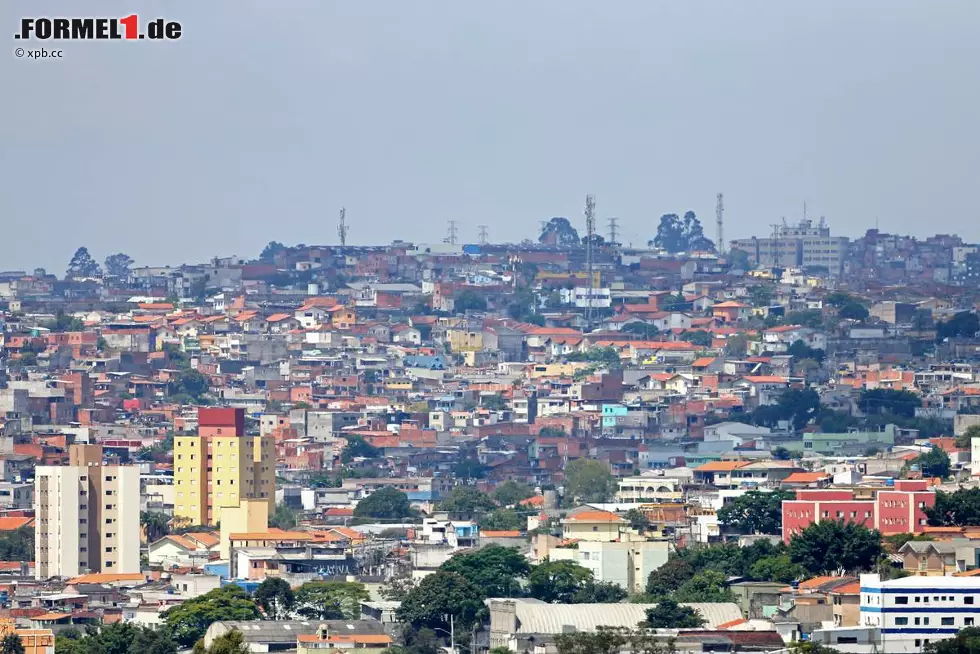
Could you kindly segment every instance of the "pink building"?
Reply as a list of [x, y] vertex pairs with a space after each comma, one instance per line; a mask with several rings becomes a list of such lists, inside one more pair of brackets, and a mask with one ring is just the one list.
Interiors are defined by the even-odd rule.
[[935, 493], [928, 489], [928, 480], [896, 480], [894, 487], [874, 489], [860, 489], [861, 496], [867, 495], [867, 499], [857, 497], [857, 491], [840, 489], [801, 489], [797, 491], [797, 499], [784, 501], [782, 505], [782, 534], [784, 542], [789, 542], [793, 535], [800, 532], [813, 523], [823, 520], [839, 520], [861, 524], [869, 528], [877, 529], [884, 535], [907, 533], [921, 534], [927, 524], [925, 509], [935, 504]]

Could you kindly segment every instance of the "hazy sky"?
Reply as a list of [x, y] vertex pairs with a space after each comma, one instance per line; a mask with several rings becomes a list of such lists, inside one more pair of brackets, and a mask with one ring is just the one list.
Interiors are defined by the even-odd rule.
[[[980, 38], [980, 3], [976, 0], [699, 1], [693, 0], [441, 0], [89, 2], [7, 0], [0, 4], [0, 38], [7, 38], [8, 53], [0, 58], [0, 269], [47, 267], [61, 275], [75, 247], [85, 244], [100, 261], [110, 252], [126, 251], [141, 264], [193, 262], [228, 254], [255, 256], [267, 241], [335, 243], [337, 211], [345, 204], [351, 228], [349, 242], [435, 241], [445, 237], [447, 219], [458, 219], [461, 241], [477, 241], [477, 224], [488, 224], [491, 240], [534, 238], [540, 220], [565, 214], [581, 229], [583, 196], [595, 193], [598, 217], [619, 216], [624, 240], [640, 244], [653, 236], [660, 214], [694, 209], [713, 238], [715, 193], [726, 194], [726, 239], [766, 233], [773, 221], [799, 219], [805, 199], [814, 218], [824, 214], [835, 233], [854, 236], [873, 226], [905, 233], [955, 232], [980, 241]], [[15, 59], [13, 34], [22, 16], [124, 16], [135, 11], [144, 19], [160, 16], [182, 22], [184, 35], [178, 42], [35, 42], [64, 49], [62, 61]]]

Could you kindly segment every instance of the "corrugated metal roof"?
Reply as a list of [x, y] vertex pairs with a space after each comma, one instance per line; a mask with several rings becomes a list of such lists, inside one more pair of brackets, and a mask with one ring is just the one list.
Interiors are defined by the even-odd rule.
[[[487, 599], [488, 607], [493, 602], [506, 602], [510, 601], [515, 603], [519, 634], [551, 634], [562, 633], [564, 626], [573, 627], [578, 631], [595, 631], [601, 626], [634, 628], [646, 618], [646, 611], [657, 605], [649, 604], [617, 603], [613, 604], [576, 604], [572, 605], [552, 604], [522, 599]], [[695, 603], [682, 605], [697, 610], [707, 622], [706, 628], [715, 628], [719, 625], [742, 618], [742, 612], [735, 603]]]

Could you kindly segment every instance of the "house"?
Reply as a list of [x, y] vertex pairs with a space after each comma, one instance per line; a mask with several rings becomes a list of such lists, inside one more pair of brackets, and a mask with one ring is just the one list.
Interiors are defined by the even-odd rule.
[[748, 319], [751, 308], [750, 306], [736, 301], [726, 301], [711, 306], [712, 316], [726, 323], [740, 322]]
[[216, 532], [193, 532], [182, 534], [169, 534], [149, 545], [148, 558], [151, 565], [161, 566], [166, 569], [175, 567], [182, 568], [201, 568], [213, 558], [217, 558], [220, 538]]
[[718, 487], [734, 487], [739, 485], [734, 476], [735, 471], [748, 465], [749, 461], [713, 461], [704, 464], [694, 469], [694, 482], [701, 483]]
[[928, 576], [943, 576], [980, 568], [980, 544], [968, 538], [957, 538], [951, 540], [929, 541], [908, 541], [899, 549], [898, 554], [902, 559], [903, 569], [913, 575]]

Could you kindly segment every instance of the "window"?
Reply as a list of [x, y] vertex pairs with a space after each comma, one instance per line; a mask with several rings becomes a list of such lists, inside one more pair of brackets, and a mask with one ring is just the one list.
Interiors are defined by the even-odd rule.
[[918, 648], [919, 647], [921, 647], [921, 639], [915, 639], [914, 642], [914, 646]]
[[921, 624], [920, 619], [921, 621], [920, 617], [915, 617], [914, 620], [914, 624], [918, 626], [919, 625]]
[[974, 624], [974, 617], [965, 617], [964, 620], [964, 626], [973, 626]]
[[840, 636], [837, 640], [837, 644], [857, 644], [857, 637], [852, 637]]
[[970, 605], [974, 604], [974, 597], [972, 596], [965, 596], [964, 599], [964, 604], [966, 604]]
[[894, 603], [900, 605], [906, 605], [910, 602], [908, 602], [908, 597], [906, 596], [897, 596]]
[[930, 621], [930, 618], [928, 617], [924, 617], [923, 620], [923, 625], [929, 625]]
[[908, 618], [906, 617], [899, 617], [895, 618], [895, 625], [898, 626], [903, 626], [908, 625]]
[[953, 626], [955, 622], [953, 617], [944, 617], [940, 619], [943, 626]]

